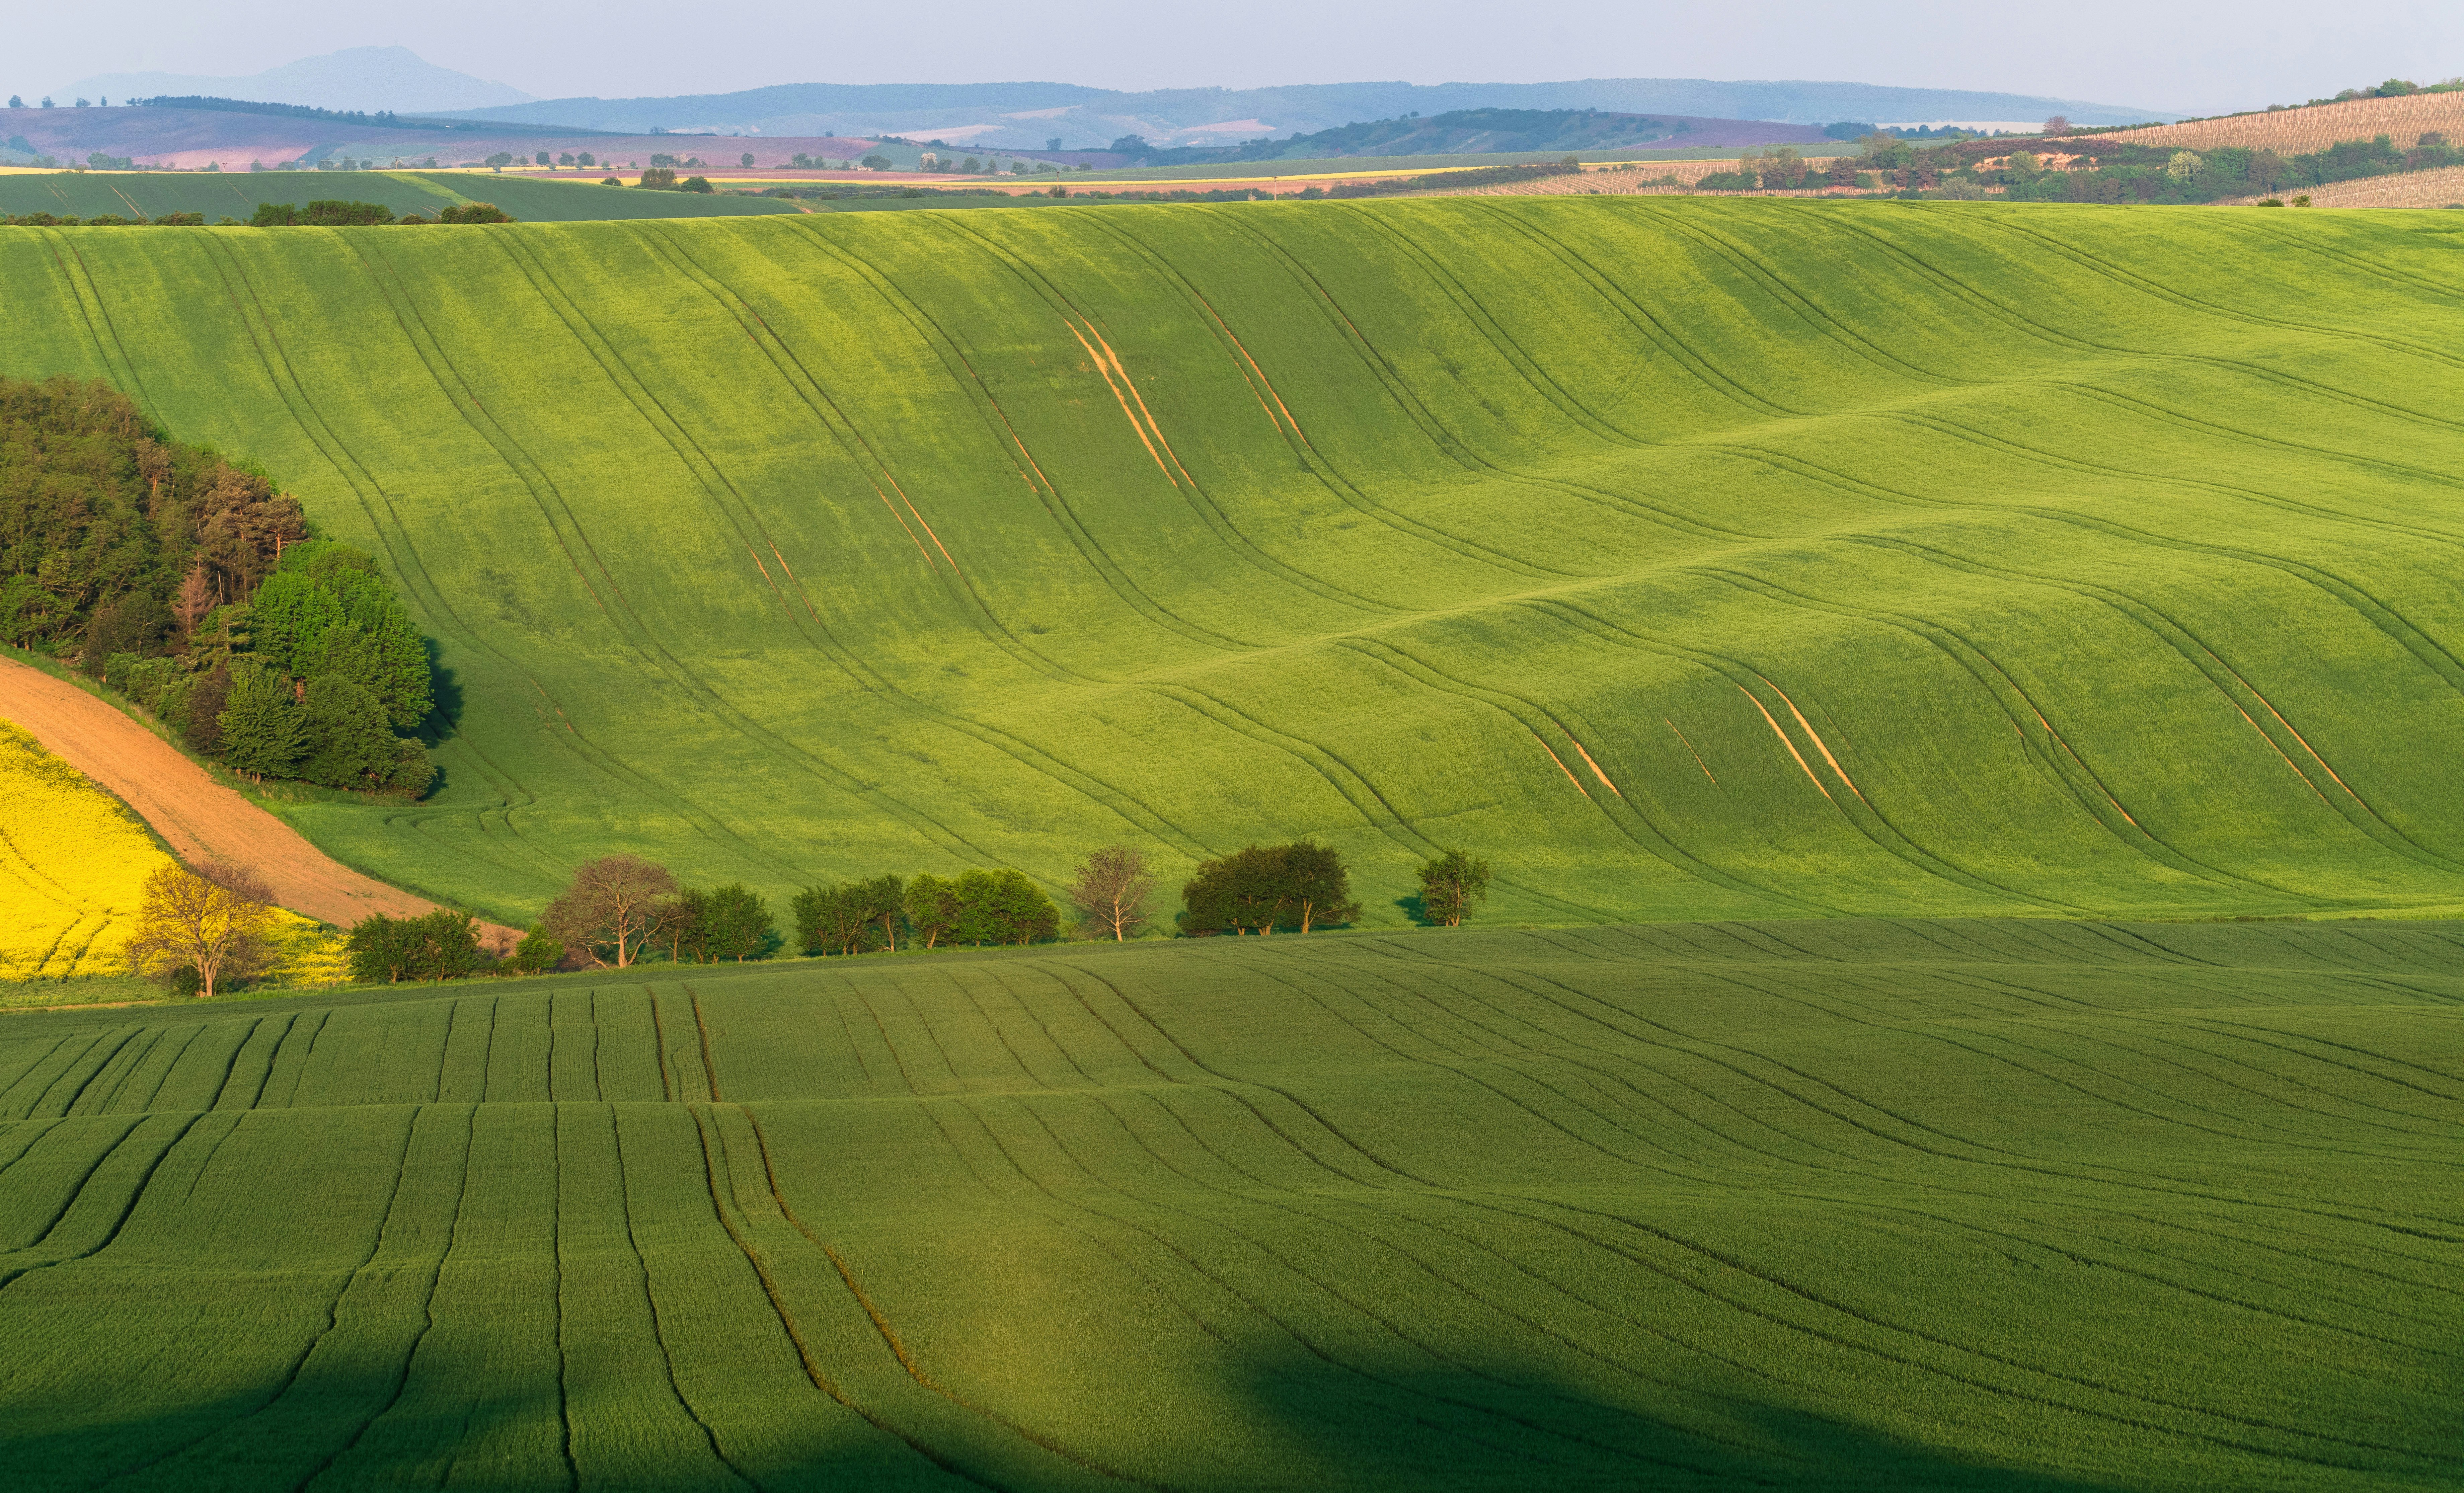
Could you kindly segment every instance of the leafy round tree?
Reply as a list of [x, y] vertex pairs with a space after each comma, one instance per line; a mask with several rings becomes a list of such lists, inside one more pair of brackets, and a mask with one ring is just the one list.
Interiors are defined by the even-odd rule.
[[305, 780], [334, 787], [368, 788], [384, 785], [397, 766], [398, 744], [388, 726], [383, 707], [369, 692], [348, 678], [328, 675], [309, 679], [299, 712], [307, 752], [296, 772]]

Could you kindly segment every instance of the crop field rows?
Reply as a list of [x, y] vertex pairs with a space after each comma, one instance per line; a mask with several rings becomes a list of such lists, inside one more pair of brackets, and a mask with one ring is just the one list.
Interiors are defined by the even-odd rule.
[[2464, 1462], [2453, 1409], [2464, 1219], [2451, 1184], [2463, 1105], [2455, 926], [1837, 921], [1299, 939], [738, 967], [648, 982], [599, 977], [165, 1014], [57, 1013], [0, 1024], [1, 1478], [14, 1487], [1479, 1487], [1786, 1484], [2016, 1489], [2452, 1486]]
[[187, 436], [246, 451], [284, 476], [332, 536], [369, 546], [402, 582], [460, 701], [440, 793], [414, 807], [320, 802], [285, 811], [340, 859], [520, 923], [588, 856], [623, 848], [772, 893], [849, 874], [1012, 864], [1055, 888], [1089, 845], [1145, 844], [1166, 876], [1247, 842], [1313, 834], [1347, 852], [1379, 923], [1434, 845], [1473, 845], [1500, 865], [1499, 916], [1554, 923], [1823, 913], [2190, 913], [2453, 908], [2464, 853], [2445, 744], [2464, 724], [2452, 495], [2460, 459], [2449, 234], [2422, 221], [1965, 205], [1583, 198], [521, 226], [489, 232], [8, 231], [8, 370], [107, 375]]

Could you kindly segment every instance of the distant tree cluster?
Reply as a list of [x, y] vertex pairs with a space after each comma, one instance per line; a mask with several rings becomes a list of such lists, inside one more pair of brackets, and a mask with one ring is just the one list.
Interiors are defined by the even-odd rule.
[[637, 185], [646, 189], [683, 191], [708, 194], [715, 190], [708, 179], [698, 175], [679, 180], [672, 165], [658, 164], [674, 159], [653, 156], [653, 165], [641, 172]]
[[210, 96], [158, 96], [127, 100], [131, 105], [254, 114], [325, 121], [370, 128], [446, 130], [465, 126], [403, 118], [390, 111], [337, 111], [304, 105], [241, 100]]
[[[2441, 93], [2464, 91], [2464, 77], [2451, 77], [2430, 85], [2422, 85], [2403, 78], [2389, 78], [2378, 84], [2361, 88], [2343, 89], [2330, 98], [2307, 100], [2309, 106], [2365, 99], [2407, 97], [2418, 93]], [[2271, 112], [2278, 111], [2287, 106], [2272, 106]]]
[[[0, 225], [18, 227], [116, 227], [138, 226], [200, 227], [206, 222], [202, 213], [191, 211], [166, 213], [149, 219], [142, 215], [99, 214], [91, 217], [64, 216], [38, 211], [32, 213], [0, 215]], [[235, 220], [225, 219], [226, 225]]]

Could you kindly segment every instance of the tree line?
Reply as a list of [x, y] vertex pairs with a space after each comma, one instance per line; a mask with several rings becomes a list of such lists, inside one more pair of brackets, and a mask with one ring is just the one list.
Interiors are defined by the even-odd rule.
[[288, 203], [260, 203], [246, 227], [326, 226], [417, 226], [440, 224], [509, 223], [518, 221], [492, 204], [475, 202], [445, 207], [432, 219], [414, 212], [397, 217], [390, 209], [381, 204], [337, 199], [322, 199], [310, 201], [304, 209]]
[[210, 450], [172, 441], [107, 384], [57, 378], [42, 384], [0, 380], [0, 642], [66, 661], [170, 726], [190, 749], [254, 779], [282, 778], [415, 798], [430, 787], [435, 771], [416, 733], [435, 704], [428, 644], [368, 554], [315, 538], [298, 504], [268, 479]]
[[1926, 149], [1891, 131], [1877, 131], [1861, 141], [1861, 156], [1839, 156], [1819, 170], [1791, 145], [1741, 158], [1734, 170], [1705, 174], [1693, 185], [1702, 191], [1847, 187], [1911, 196], [1927, 191], [1955, 198], [1982, 198], [1997, 186], [2010, 201], [2192, 204], [2464, 164], [2464, 152], [2438, 131], [2421, 133], [2410, 146], [2399, 146], [2387, 136], [2338, 143], [2317, 151], [2285, 155], [2264, 148], [2219, 146], [2198, 151], [2100, 138], [2080, 143], [2087, 160], [2064, 165], [2049, 159], [2067, 125], [2057, 118], [2043, 142], [1965, 140]]
[[[490, 203], [470, 203], [442, 208], [433, 218], [412, 213], [397, 216], [384, 205], [336, 199], [319, 199], [302, 206], [287, 203], [260, 203], [250, 219], [222, 216], [215, 227], [361, 226], [507, 223], [518, 221]], [[39, 212], [0, 216], [0, 225], [29, 227], [207, 226], [204, 214], [195, 211], [172, 212], [151, 218], [105, 213], [88, 217]]]
[[[562, 968], [631, 969], [649, 959], [706, 964], [767, 959], [784, 946], [767, 898], [738, 883], [704, 889], [682, 885], [666, 867], [621, 853], [587, 862], [514, 950], [500, 955], [484, 946], [479, 926], [469, 914], [443, 909], [411, 918], [374, 913], [350, 927], [343, 940], [350, 978], [359, 983], [439, 982], [486, 976], [538, 975]], [[1034, 881], [1013, 868], [902, 877], [893, 874], [806, 887], [789, 902], [793, 946], [803, 955], [833, 957], [920, 949], [1036, 944], [1063, 936], [1061, 911]], [[128, 955], [136, 972], [162, 979], [176, 995], [208, 997], [262, 974], [271, 962], [272, 892], [253, 871], [212, 863], [199, 868], [166, 866], [146, 882]], [[1256, 845], [1203, 863], [1182, 889], [1181, 936], [1301, 934], [1355, 921], [1361, 912], [1338, 851], [1305, 840], [1287, 845]], [[1127, 941], [1147, 930], [1154, 877], [1136, 847], [1111, 845], [1090, 853], [1067, 886], [1078, 937]], [[1461, 850], [1444, 850], [1419, 868], [1419, 895], [1408, 903], [1425, 923], [1458, 927], [1488, 893], [1489, 866]]]

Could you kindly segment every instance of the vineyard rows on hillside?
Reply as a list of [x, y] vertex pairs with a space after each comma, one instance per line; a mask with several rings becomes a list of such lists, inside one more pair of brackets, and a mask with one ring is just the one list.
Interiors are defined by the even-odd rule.
[[2321, 151], [2340, 142], [2390, 136], [2399, 146], [2410, 146], [2421, 134], [2432, 132], [2464, 141], [2464, 91], [2418, 93], [2399, 98], [2369, 98], [2137, 129], [2101, 135], [2084, 131], [2064, 141], [2064, 147], [2125, 144], [2198, 150], [2226, 146], [2273, 150], [2281, 155]]

